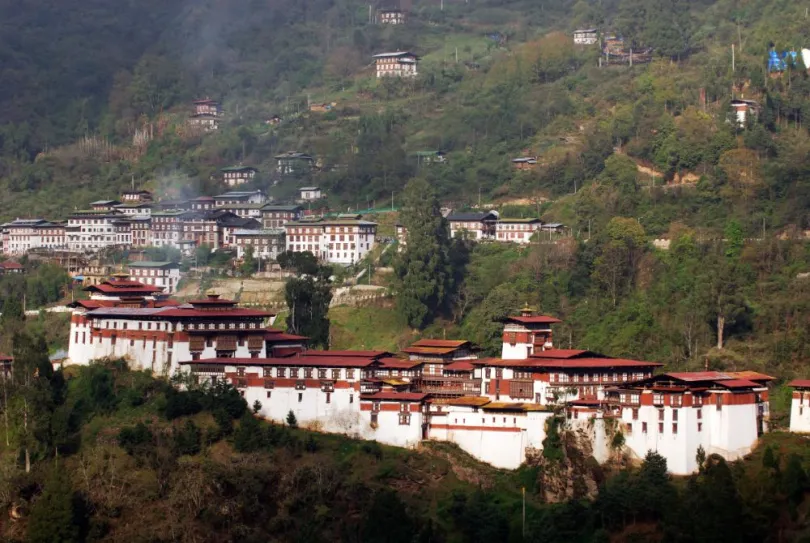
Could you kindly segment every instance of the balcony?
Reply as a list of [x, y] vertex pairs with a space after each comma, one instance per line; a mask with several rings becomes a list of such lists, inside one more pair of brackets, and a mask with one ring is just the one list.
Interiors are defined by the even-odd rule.
[[422, 393], [427, 393], [437, 396], [443, 396], [450, 397], [454, 396], [481, 395], [481, 379], [471, 379], [459, 377], [425, 376], [415, 378], [412, 382], [412, 386], [414, 390]]

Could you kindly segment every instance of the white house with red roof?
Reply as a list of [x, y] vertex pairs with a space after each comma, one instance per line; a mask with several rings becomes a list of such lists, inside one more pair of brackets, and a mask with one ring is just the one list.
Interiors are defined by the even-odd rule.
[[762, 433], [768, 430], [768, 384], [774, 378], [754, 371], [732, 372], [703, 371], [699, 372], [673, 372], [661, 374], [639, 381], [610, 388], [606, 391], [604, 417], [617, 419], [620, 424], [617, 431], [623, 433], [626, 448], [638, 458], [643, 458], [648, 451], [654, 451], [666, 458], [669, 471], [675, 474], [689, 474], [697, 470], [697, 454], [700, 447], [706, 455], [717, 454], [728, 460], [736, 460], [750, 453]]
[[802, 433], [810, 433], [810, 379], [796, 379], [787, 384], [789, 387], [793, 388], [791, 406], [789, 431], [793, 432]]
[[553, 342], [551, 325], [563, 322], [558, 319], [544, 315], [535, 315], [534, 311], [527, 306], [523, 308], [518, 316], [510, 316], [505, 319], [503, 335], [503, 344], [501, 356], [504, 359], [523, 359], [537, 352], [552, 348]]

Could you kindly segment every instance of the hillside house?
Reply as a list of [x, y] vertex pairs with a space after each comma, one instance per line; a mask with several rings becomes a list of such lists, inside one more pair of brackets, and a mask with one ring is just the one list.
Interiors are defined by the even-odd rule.
[[171, 262], [164, 262], [142, 261], [140, 262], [133, 262], [128, 265], [128, 270], [130, 277], [134, 280], [144, 284], [161, 288], [163, 293], [168, 294], [174, 294], [181, 279], [179, 264]]
[[232, 244], [237, 250], [237, 257], [242, 260], [245, 255], [245, 251], [248, 246], [253, 247], [254, 253], [254, 257], [264, 260], [276, 260], [279, 254], [285, 250], [285, 232], [283, 228], [275, 228], [271, 229], [237, 229], [232, 232], [231, 237]]
[[310, 155], [303, 153], [290, 151], [274, 157], [277, 164], [277, 173], [284, 175], [292, 175], [300, 173], [305, 173], [311, 171], [314, 165], [314, 158]]
[[496, 229], [496, 233], [495, 237], [496, 241], [511, 242], [521, 244], [525, 244], [529, 243], [533, 235], [541, 229], [543, 222], [538, 218], [499, 218], [495, 225]]
[[302, 219], [285, 223], [284, 227], [286, 235], [285, 243], [287, 252], [303, 252], [308, 251], [314, 254], [319, 260], [330, 263], [348, 265], [358, 262], [375, 246], [377, 224], [372, 222], [359, 219], [332, 219], [318, 218], [316, 219]]
[[419, 165], [428, 165], [434, 163], [445, 163], [447, 159], [446, 160], [446, 155], [443, 151], [435, 150], [425, 150], [421, 151], [416, 151], [415, 156]]
[[324, 103], [310, 104], [309, 109], [310, 112], [325, 113], [331, 111], [336, 107], [337, 103], [335, 101], [330, 103]]
[[417, 70], [418, 58], [415, 54], [405, 51], [392, 52], [376, 54], [372, 57], [375, 61], [377, 78], [388, 77], [413, 77], [417, 75]]
[[149, 203], [153, 202], [153, 195], [150, 191], [142, 190], [131, 190], [122, 192], [122, 196], [121, 199], [122, 203], [129, 204]]
[[737, 127], [744, 128], [749, 119], [749, 118], [755, 120], [759, 114], [760, 108], [759, 103], [753, 100], [733, 99], [730, 104], [733, 122], [735, 122]]
[[398, 25], [405, 24], [407, 17], [406, 13], [399, 9], [381, 9], [378, 10], [376, 19], [378, 24], [383, 24]]
[[597, 29], [593, 28], [586, 29], [578, 29], [574, 31], [573, 36], [574, 43], [577, 45], [593, 45], [598, 43]]
[[511, 163], [516, 170], [531, 170], [535, 169], [538, 163], [537, 156], [525, 156], [523, 157], [518, 157], [511, 159]]
[[487, 212], [476, 212], [454, 213], [447, 216], [451, 237], [465, 237], [477, 241], [495, 239], [496, 229], [496, 224], [499, 217], [497, 213], [493, 211]]
[[114, 210], [120, 211], [123, 215], [131, 217], [147, 217], [151, 216], [153, 205], [150, 203], [122, 203], [113, 207]]
[[65, 229], [66, 243], [68, 250], [74, 252], [94, 252], [118, 245], [116, 234], [113, 222], [122, 218], [122, 214], [117, 211], [91, 210], [76, 211], [69, 216]]
[[235, 166], [223, 168], [221, 170], [223, 177], [222, 181], [228, 186], [232, 187], [248, 183], [253, 181], [258, 171], [256, 168], [245, 166]]
[[225, 207], [236, 204], [265, 204], [267, 201], [267, 196], [262, 190], [256, 190], [254, 191], [231, 191], [213, 197], [215, 206], [216, 208]]
[[151, 235], [152, 243], [157, 247], [167, 246], [179, 248], [179, 244], [182, 238], [182, 228], [181, 221], [182, 217], [185, 212], [181, 210], [175, 210], [171, 211], [158, 211], [153, 213], [151, 217]]
[[300, 220], [302, 213], [302, 208], [298, 205], [274, 205], [266, 204], [260, 208], [262, 227], [266, 229], [283, 228], [287, 222]]
[[300, 201], [307, 202], [321, 199], [323, 197], [322, 192], [320, 188], [316, 186], [309, 186], [305, 187], [301, 187], [299, 190], [300, 192]]
[[190, 201], [190, 211], [204, 211], [213, 210], [215, 207], [215, 198], [208, 196], [200, 196]]
[[93, 211], [111, 211], [117, 206], [122, 204], [122, 202], [115, 200], [100, 200], [89, 203], [90, 207]]
[[2, 232], [2, 252], [7, 255], [18, 256], [26, 253], [33, 249], [44, 249], [55, 250], [67, 248], [65, 233], [66, 225], [61, 222], [54, 222], [43, 219], [18, 219], [9, 223], [3, 224], [0, 228]]
[[17, 274], [22, 274], [25, 270], [23, 266], [17, 262], [8, 260], [6, 261], [0, 262], [0, 275]]
[[790, 418], [789, 431], [799, 433], [810, 433], [810, 379], [796, 379], [787, 384], [793, 389], [792, 394]]
[[190, 115], [189, 124], [207, 131], [217, 130], [223, 113], [220, 102], [206, 98], [206, 99], [197, 100], [193, 101], [193, 105], [192, 114]]

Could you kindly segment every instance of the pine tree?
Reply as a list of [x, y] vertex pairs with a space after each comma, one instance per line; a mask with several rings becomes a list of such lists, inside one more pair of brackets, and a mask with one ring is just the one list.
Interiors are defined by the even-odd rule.
[[424, 179], [414, 179], [407, 184], [404, 194], [404, 205], [401, 216], [402, 222], [407, 232], [406, 248], [398, 255], [395, 266], [399, 284], [398, 301], [399, 309], [413, 328], [422, 328], [429, 323], [436, 312], [440, 310], [448, 295], [452, 285], [452, 276], [449, 262], [449, 251], [450, 243], [447, 222], [441, 214], [439, 202], [432, 187]]
[[287, 332], [303, 335], [310, 338], [310, 345], [328, 347], [329, 341], [330, 322], [328, 318], [328, 312], [332, 297], [331, 285], [328, 279], [331, 269], [325, 268], [318, 271], [316, 277], [309, 276], [301, 278], [292, 278], [288, 280], [285, 289], [285, 299], [290, 312], [287, 321]]
[[54, 469], [50, 478], [45, 485], [44, 491], [36, 500], [32, 508], [28, 529], [27, 540], [32, 543], [67, 543], [80, 541], [80, 526], [78, 522], [77, 508], [72, 487], [66, 471], [62, 469]]
[[298, 426], [297, 418], [292, 410], [290, 410], [286, 418], [287, 425], [291, 428], [297, 428]]

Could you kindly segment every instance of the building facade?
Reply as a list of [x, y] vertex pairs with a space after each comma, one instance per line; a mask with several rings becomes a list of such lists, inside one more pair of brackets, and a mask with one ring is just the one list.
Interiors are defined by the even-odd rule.
[[233, 187], [252, 182], [255, 178], [258, 172], [257, 168], [240, 166], [222, 168], [221, 171], [223, 176], [222, 180], [228, 186]]
[[231, 237], [233, 246], [237, 249], [237, 257], [240, 259], [244, 258], [247, 247], [253, 247], [255, 258], [260, 258], [263, 260], [276, 260], [279, 254], [285, 250], [285, 229], [277, 228], [275, 229], [262, 229], [252, 230], [240, 229], [234, 230]]
[[791, 403], [789, 431], [799, 433], [810, 433], [810, 380], [804, 379], [796, 379], [787, 384], [793, 389]]
[[491, 211], [489, 212], [473, 212], [457, 213], [448, 215], [447, 220], [449, 225], [451, 237], [464, 237], [475, 241], [490, 240], [495, 239], [496, 229], [496, 224], [499, 217], [497, 213]]
[[542, 228], [542, 221], [537, 218], [517, 219], [503, 218], [499, 218], [495, 226], [495, 241], [510, 242], [521, 244], [528, 244], [531, 240], [532, 236]]
[[376, 78], [389, 77], [414, 77], [418, 74], [417, 70], [418, 58], [415, 54], [405, 51], [396, 51], [398, 52], [381, 53], [372, 56], [375, 61], [376, 73]]
[[285, 241], [285, 250], [292, 252], [311, 252], [321, 261], [337, 264], [349, 265], [360, 261], [375, 246], [377, 223], [356, 219], [337, 219], [333, 220], [320, 218], [312, 220], [302, 220], [286, 223], [284, 227], [286, 236]]
[[135, 280], [144, 284], [161, 288], [164, 294], [174, 294], [181, 279], [179, 264], [171, 262], [160, 262], [142, 261], [140, 262], [133, 262], [128, 265], [129, 276]]

